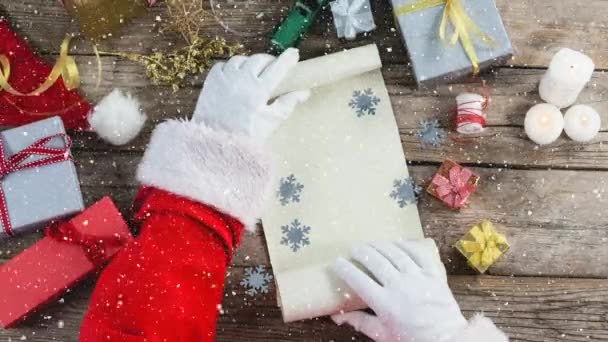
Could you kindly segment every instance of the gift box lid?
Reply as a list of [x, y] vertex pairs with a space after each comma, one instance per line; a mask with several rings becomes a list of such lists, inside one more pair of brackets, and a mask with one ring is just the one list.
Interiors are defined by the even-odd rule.
[[[55, 299], [92, 272], [100, 268], [116, 254], [132, 237], [124, 220], [110, 199], [106, 197], [65, 224], [73, 226], [73, 236], [82, 234], [82, 241], [70, 240], [67, 233], [59, 228], [52, 233], [47, 230], [45, 237], [10, 260], [0, 267], [0, 326], [10, 327], [47, 303]], [[95, 243], [99, 242], [102, 247], [93, 259], [93, 245], [84, 243], [85, 240]]]

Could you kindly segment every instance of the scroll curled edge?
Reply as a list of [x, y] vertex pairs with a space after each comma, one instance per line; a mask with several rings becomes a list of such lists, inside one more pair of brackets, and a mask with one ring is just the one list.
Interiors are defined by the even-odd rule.
[[293, 91], [310, 89], [320, 87], [326, 85], [358, 75], [381, 68], [382, 64], [377, 46], [374, 44], [364, 46], [355, 48], [336, 53], [307, 60], [298, 63], [286, 78], [273, 93], [273, 98]]

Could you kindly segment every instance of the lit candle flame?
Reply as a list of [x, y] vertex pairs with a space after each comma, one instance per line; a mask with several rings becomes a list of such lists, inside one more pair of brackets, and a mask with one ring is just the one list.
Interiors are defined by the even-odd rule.
[[545, 113], [541, 116], [540, 121], [541, 125], [546, 126], [549, 122], [549, 118], [547, 114]]

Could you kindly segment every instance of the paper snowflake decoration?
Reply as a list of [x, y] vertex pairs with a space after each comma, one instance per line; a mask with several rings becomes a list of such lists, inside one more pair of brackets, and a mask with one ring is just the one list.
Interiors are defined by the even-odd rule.
[[442, 142], [445, 137], [444, 129], [440, 128], [438, 120], [424, 120], [420, 122], [419, 131], [417, 134], [417, 136], [421, 143], [424, 147], [429, 146], [437, 147]]
[[297, 252], [302, 247], [310, 245], [310, 240], [308, 235], [311, 228], [302, 224], [297, 218], [291, 224], [282, 226], [281, 228], [283, 236], [280, 243], [291, 248], [293, 252]]
[[293, 174], [292, 174], [286, 178], [281, 178], [280, 183], [279, 190], [277, 191], [277, 195], [279, 199], [281, 204], [284, 206], [291, 202], [292, 203], [300, 202], [300, 195], [305, 185], [300, 184], [297, 180]]
[[246, 290], [246, 294], [253, 296], [257, 295], [259, 293], [269, 293], [269, 287], [270, 283], [273, 279], [273, 276], [267, 272], [264, 265], [261, 265], [253, 267], [247, 267], [245, 270], [245, 274], [244, 278], [240, 283]]
[[393, 190], [390, 195], [398, 204], [401, 209], [408, 205], [416, 203], [417, 198], [422, 191], [421, 187], [416, 184], [411, 178], [405, 178], [393, 181]]
[[356, 110], [357, 117], [361, 117], [365, 115], [375, 115], [377, 106], [380, 102], [380, 98], [375, 95], [371, 88], [363, 90], [357, 90], [353, 92], [352, 98], [349, 104], [350, 107]]

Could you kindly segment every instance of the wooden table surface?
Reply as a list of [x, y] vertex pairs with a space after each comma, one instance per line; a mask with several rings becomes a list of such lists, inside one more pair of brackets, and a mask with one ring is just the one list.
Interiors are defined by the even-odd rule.
[[[372, 42], [379, 45], [384, 64], [383, 71], [395, 111], [406, 157], [411, 162], [410, 172], [419, 183], [427, 181], [444, 158], [452, 158], [471, 167], [482, 176], [480, 188], [467, 208], [458, 213], [450, 211], [427, 196], [421, 196], [419, 207], [425, 234], [438, 242], [450, 276], [450, 284], [466, 316], [482, 310], [516, 341], [608, 341], [608, 143], [608, 79], [608, 0], [497, 0], [501, 13], [517, 53], [509, 66], [497, 68], [484, 76], [492, 90], [492, 104], [489, 110], [489, 127], [484, 137], [456, 143], [448, 139], [437, 148], [423, 148], [416, 137], [419, 120], [438, 116], [442, 125], [449, 125], [448, 113], [463, 85], [445, 85], [429, 91], [415, 91], [405, 49], [396, 33], [387, 0], [374, 1], [377, 30], [370, 35], [352, 42], [337, 40], [330, 14], [325, 13], [301, 47], [303, 57], [308, 58]], [[82, 91], [93, 103], [115, 87], [129, 90], [139, 98], [151, 119], [141, 137], [128, 147], [112, 148], [91, 135], [76, 135], [74, 152], [79, 164], [79, 173], [86, 202], [90, 204], [108, 193], [126, 215], [130, 215], [130, 204], [137, 187], [134, 172], [154, 126], [166, 118], [187, 116], [192, 112], [204, 75], [176, 93], [167, 88], [152, 86], [139, 65], [110, 56], [102, 56], [103, 79], [99, 88], [95, 87], [96, 65], [91, 46], [80, 39], [75, 42], [72, 52], [80, 66], [83, 82]], [[327, 318], [283, 324], [272, 285], [269, 295], [249, 297], [240, 283], [246, 267], [270, 264], [262, 232], [255, 233], [246, 235], [228, 273], [224, 302], [217, 335], [217, 341], [349, 341], [366, 339], [346, 327], [337, 327]], [[590, 144], [578, 144], [563, 137], [548, 147], [538, 148], [525, 137], [523, 126], [524, 114], [530, 106], [540, 101], [537, 85], [551, 57], [561, 46], [581, 50], [593, 58], [598, 69], [578, 102], [593, 105], [602, 115], [602, 133]], [[56, 0], [0, 0], [0, 7], [15, 28], [50, 62], [57, 57], [59, 44], [66, 33], [79, 30]], [[94, 278], [50, 305], [14, 330], [0, 330], [0, 341], [74, 341], [94, 283]], [[484, 218], [500, 222], [512, 245], [511, 250], [484, 276], [475, 275], [451, 246], [471, 225]], [[148, 52], [168, 49], [180, 40], [178, 36], [158, 33], [159, 22], [166, 16], [162, 3], [100, 47], [106, 51]], [[219, 1], [227, 24], [240, 31], [261, 31], [273, 26], [292, 1], [286, 0]], [[268, 38], [243, 38], [227, 33], [209, 15], [203, 34], [240, 40], [250, 52], [262, 52], [267, 48]], [[39, 235], [34, 234], [0, 243], [0, 262], [10, 258], [37, 239]]]

